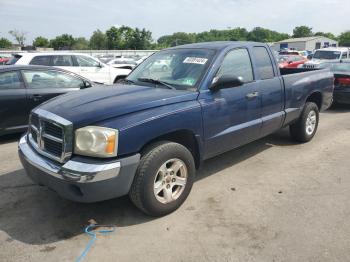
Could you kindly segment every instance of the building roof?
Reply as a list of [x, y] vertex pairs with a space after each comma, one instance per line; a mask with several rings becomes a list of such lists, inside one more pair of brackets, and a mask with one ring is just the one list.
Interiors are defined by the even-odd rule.
[[328, 37], [318, 36], [314, 36], [310, 37], [294, 38], [292, 38], [280, 41], [277, 43], [284, 43], [301, 42], [305, 42], [315, 40], [321, 38], [329, 39], [331, 41], [335, 41], [335, 42], [337, 41], [327, 38]]

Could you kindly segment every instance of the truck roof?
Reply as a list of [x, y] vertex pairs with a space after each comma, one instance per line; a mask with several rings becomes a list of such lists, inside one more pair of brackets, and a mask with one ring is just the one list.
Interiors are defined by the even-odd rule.
[[216, 41], [212, 42], [205, 42], [189, 44], [168, 48], [169, 51], [169, 49], [188, 48], [196, 48], [201, 49], [199, 48], [209, 49], [220, 50], [225, 48], [229, 46], [235, 47], [235, 46], [239, 47], [240, 46], [244, 46], [263, 45], [267, 45], [265, 44], [256, 42], [244, 41]]

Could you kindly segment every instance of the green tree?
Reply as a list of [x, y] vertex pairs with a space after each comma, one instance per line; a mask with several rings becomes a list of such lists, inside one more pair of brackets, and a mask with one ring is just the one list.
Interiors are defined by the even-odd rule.
[[307, 37], [313, 36], [312, 28], [311, 27], [303, 26], [297, 26], [299, 27], [295, 27], [293, 31], [293, 36], [294, 38]]
[[337, 40], [337, 37], [333, 34], [329, 32], [327, 33], [321, 32], [317, 32], [313, 35], [317, 36], [321, 36], [329, 38], [335, 40]]
[[11, 31], [10, 29], [9, 34], [13, 36], [20, 46], [23, 47], [26, 39], [26, 32], [20, 31], [16, 29], [12, 30]]
[[248, 41], [265, 42], [269, 42], [271, 38], [271, 35], [269, 30], [259, 27], [257, 27], [248, 33], [247, 38]]
[[287, 34], [281, 33], [267, 29], [259, 27], [257, 27], [250, 31], [247, 36], [247, 40], [251, 41], [262, 42], [275, 42], [283, 40], [289, 38], [289, 35]]
[[0, 48], [5, 49], [10, 49], [12, 46], [12, 44], [8, 39], [4, 38], [0, 38]]
[[126, 26], [122, 26], [118, 28], [113, 26], [108, 30], [106, 32], [107, 43], [108, 49], [149, 49], [152, 45], [152, 33], [146, 29], [132, 28]]
[[350, 47], [350, 31], [345, 31], [347, 32], [343, 32], [339, 37], [339, 45], [342, 46], [346, 47]]
[[132, 36], [129, 43], [129, 46], [128, 46], [130, 49], [141, 50], [151, 49], [152, 45], [152, 41], [153, 41], [151, 32], [145, 29], [140, 30], [139, 28], [135, 28], [133, 31]]
[[117, 27], [112, 26], [111, 28], [106, 31], [107, 43], [108, 50], [109, 49], [118, 49], [118, 48], [120, 45], [120, 33]]
[[99, 30], [95, 30], [97, 31], [94, 31], [90, 39], [90, 48], [96, 50], [102, 50], [107, 49], [107, 38], [106, 34]]
[[72, 47], [73, 50], [88, 50], [90, 48], [90, 44], [88, 40], [87, 39], [83, 37], [78, 37], [80, 38], [75, 38]]
[[182, 32], [177, 32], [171, 35], [167, 35], [159, 38], [158, 40], [158, 44], [160, 48], [163, 48], [171, 46], [175, 46], [179, 45], [188, 44], [196, 42], [195, 34], [190, 34]]
[[74, 44], [75, 44], [75, 40], [72, 35], [64, 34], [59, 36], [58, 36], [50, 41], [50, 46], [54, 48], [56, 50], [71, 50]]
[[50, 44], [48, 39], [40, 36], [38, 37], [36, 37], [33, 42], [33, 46], [36, 47], [49, 47]]

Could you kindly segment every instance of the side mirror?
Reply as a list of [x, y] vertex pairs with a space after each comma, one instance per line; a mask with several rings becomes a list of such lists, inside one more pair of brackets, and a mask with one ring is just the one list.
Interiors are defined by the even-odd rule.
[[311, 54], [307, 56], [307, 59], [311, 60], [313, 57], [313, 55]]
[[99, 62], [97, 67], [102, 68], [103, 66], [103, 64]]
[[244, 78], [240, 77], [229, 75], [222, 75], [221, 77], [217, 78], [215, 77], [210, 88], [210, 90], [215, 91], [221, 89], [230, 88], [240, 86], [244, 84], [243, 79]]
[[294, 62], [292, 61], [288, 61], [288, 64], [292, 64]]

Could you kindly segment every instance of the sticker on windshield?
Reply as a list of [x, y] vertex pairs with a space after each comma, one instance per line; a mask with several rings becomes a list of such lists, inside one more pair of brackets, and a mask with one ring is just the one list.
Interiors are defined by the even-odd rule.
[[183, 63], [192, 64], [199, 64], [203, 65], [207, 63], [206, 62], [209, 60], [206, 58], [190, 57], [186, 57], [183, 62]]

